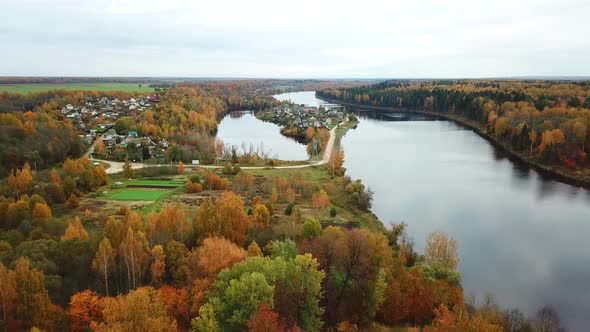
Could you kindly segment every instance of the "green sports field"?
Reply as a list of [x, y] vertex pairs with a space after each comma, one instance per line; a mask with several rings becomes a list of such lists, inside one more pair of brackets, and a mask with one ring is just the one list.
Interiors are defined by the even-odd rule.
[[149, 83], [62, 83], [41, 83], [37, 84], [0, 84], [0, 92], [6, 91], [10, 93], [18, 93], [22, 94], [47, 91], [52, 90], [57, 90], [61, 89], [66, 90], [85, 90], [108, 91], [144, 92], [153, 92], [155, 88], [149, 87]]
[[108, 194], [105, 198], [110, 200], [133, 201], [155, 201], [170, 192], [168, 190], [148, 189], [134, 189], [125, 189]]
[[133, 180], [126, 183], [127, 188], [131, 187], [158, 188], [158, 187], [165, 188], [175, 188], [183, 185], [186, 182], [183, 180]]

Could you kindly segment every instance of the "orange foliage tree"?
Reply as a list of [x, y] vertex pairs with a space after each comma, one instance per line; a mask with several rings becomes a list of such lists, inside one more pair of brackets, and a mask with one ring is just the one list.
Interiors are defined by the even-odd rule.
[[85, 290], [75, 294], [71, 297], [67, 313], [70, 319], [70, 329], [73, 331], [88, 331], [92, 322], [102, 320], [102, 313], [103, 307], [102, 302], [98, 294], [90, 290]]
[[5, 332], [13, 319], [15, 318], [9, 320], [9, 317], [14, 317], [17, 305], [16, 301], [17, 299], [16, 284], [15, 273], [5, 268], [5, 267], [0, 261], [0, 302], [1, 318], [0, 327], [4, 327]]
[[22, 169], [17, 169], [13, 171], [7, 179], [8, 185], [16, 194], [17, 197], [28, 192], [30, 184], [32, 183], [33, 177], [31, 169], [29, 164], [25, 163]]
[[269, 225], [270, 221], [270, 214], [266, 206], [262, 204], [257, 204], [254, 208], [251, 216], [252, 224], [257, 227], [260, 231], [264, 230]]
[[243, 244], [246, 234], [250, 228], [251, 223], [244, 210], [244, 204], [241, 197], [232, 192], [225, 192], [213, 202], [210, 198], [202, 204], [198, 211], [196, 221], [196, 227], [200, 236], [222, 236], [238, 244]]
[[32, 215], [33, 219], [37, 221], [47, 221], [51, 219], [52, 218], [52, 214], [51, 209], [47, 204], [43, 203], [36, 203], [33, 208]]
[[320, 190], [319, 192], [312, 195], [312, 205], [313, 207], [318, 209], [328, 207], [330, 203], [330, 200], [328, 195], [324, 190]]
[[247, 323], [248, 328], [250, 332], [282, 332], [286, 330], [285, 326], [283, 324], [280, 319], [279, 314], [271, 309], [266, 303], [262, 303], [259, 308], [257, 312], [253, 315]]
[[166, 308], [168, 315], [176, 319], [178, 326], [181, 330], [188, 330], [190, 315], [189, 297], [186, 289], [176, 288], [167, 285], [163, 285], [159, 290], [160, 294], [160, 299]]
[[185, 170], [185, 167], [183, 162], [181, 160], [178, 164], [178, 167], [177, 172], [179, 175], [183, 175]]
[[107, 237], [105, 237], [100, 243], [94, 259], [92, 263], [92, 267], [95, 272], [104, 280], [105, 284], [105, 291], [107, 295], [109, 294], [108, 279], [112, 273], [114, 268], [115, 262], [116, 253]]
[[84, 228], [79, 217], [76, 217], [72, 220], [68, 220], [68, 226], [66, 229], [65, 234], [61, 237], [61, 241], [73, 240], [74, 239], [84, 240], [88, 240], [89, 238], [88, 232]]
[[152, 261], [150, 269], [151, 275], [151, 281], [153, 286], [160, 286], [162, 282], [165, 272], [165, 253], [162, 245], [156, 245], [151, 249], [152, 255]]
[[211, 237], [205, 239], [199, 247], [191, 252], [190, 257], [192, 271], [191, 272], [193, 280], [192, 299], [192, 312], [197, 313], [201, 305], [205, 303], [206, 297], [218, 273], [225, 268], [230, 267], [246, 258], [246, 252], [240, 247], [228, 240], [221, 237]]

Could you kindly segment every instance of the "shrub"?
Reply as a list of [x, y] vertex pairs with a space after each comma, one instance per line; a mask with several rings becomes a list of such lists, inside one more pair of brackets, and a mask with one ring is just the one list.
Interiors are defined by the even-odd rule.
[[335, 217], [337, 215], [337, 211], [335, 207], [333, 206], [330, 210], [330, 215], [331, 217]]
[[199, 193], [203, 191], [203, 186], [199, 183], [195, 183], [190, 180], [189, 180], [186, 185], [187, 194], [188, 193]]
[[322, 229], [321, 225], [318, 220], [312, 219], [307, 219], [303, 224], [301, 233], [304, 238], [308, 240], [312, 240], [318, 236], [322, 233]]
[[239, 164], [235, 164], [233, 167], [233, 169], [232, 174], [236, 175], [237, 174], [240, 172], [241, 168]]
[[198, 174], [194, 174], [190, 176], [189, 180], [194, 183], [201, 183], [201, 176]]
[[223, 174], [232, 174], [233, 170], [233, 168], [232, 164], [228, 162], [224, 167], [222, 171]]
[[294, 205], [293, 203], [289, 203], [286, 208], [285, 211], [285, 215], [289, 216], [291, 215], [293, 211]]

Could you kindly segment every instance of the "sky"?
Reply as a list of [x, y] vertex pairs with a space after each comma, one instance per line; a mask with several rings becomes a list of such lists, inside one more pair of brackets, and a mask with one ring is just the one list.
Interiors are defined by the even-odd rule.
[[538, 76], [590, 76], [590, 0], [497, 0], [493, 1], [457, 0], [378, 1], [374, 0], [341, 1], [186, 0], [173, 1], [130, 0], [120, 1], [98, 0], [0, 0], [0, 76], [100, 76], [211, 77], [310, 78], [464, 78]]

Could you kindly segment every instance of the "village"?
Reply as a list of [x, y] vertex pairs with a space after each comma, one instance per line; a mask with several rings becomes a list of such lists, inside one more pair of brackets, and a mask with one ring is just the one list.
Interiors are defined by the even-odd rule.
[[318, 128], [326, 128], [330, 129], [337, 124], [343, 121], [345, 114], [341, 107], [334, 107], [326, 108], [322, 106], [318, 107], [305, 105], [286, 103], [280, 106], [277, 106], [267, 111], [258, 112], [256, 115], [259, 119], [272, 122], [287, 127], [293, 127], [304, 130], [309, 127]]
[[[127, 153], [132, 160], [140, 160], [163, 156], [169, 144], [165, 139], [155, 141], [151, 136], [141, 137], [137, 130], [117, 131], [116, 121], [126, 117], [136, 117], [161, 101], [156, 94], [121, 100], [116, 98], [110, 99], [105, 96], [99, 99], [92, 97], [86, 97], [83, 105], [76, 105], [68, 104], [61, 109], [61, 114], [71, 121], [84, 143], [91, 145], [99, 139], [105, 146], [105, 154], [109, 155], [109, 159], [122, 159]], [[91, 147], [90, 154], [96, 152]]]

